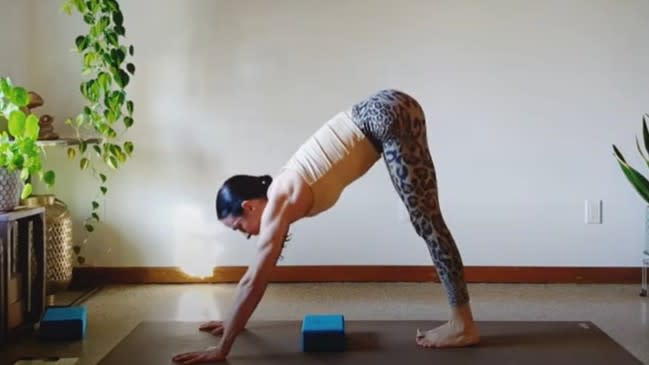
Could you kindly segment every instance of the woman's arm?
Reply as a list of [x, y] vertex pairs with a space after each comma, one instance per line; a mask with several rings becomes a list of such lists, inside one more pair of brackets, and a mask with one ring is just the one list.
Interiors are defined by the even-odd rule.
[[265, 291], [271, 273], [281, 252], [283, 241], [288, 230], [289, 221], [288, 216], [289, 200], [286, 195], [281, 194], [269, 200], [261, 217], [257, 256], [255, 261], [249, 268], [239, 284], [233, 308], [228, 320], [224, 324], [224, 332], [219, 346], [222, 354], [227, 355], [236, 337], [244, 327], [257, 306]]

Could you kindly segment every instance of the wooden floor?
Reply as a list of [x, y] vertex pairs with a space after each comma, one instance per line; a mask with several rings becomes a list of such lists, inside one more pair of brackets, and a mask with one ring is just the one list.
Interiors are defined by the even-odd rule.
[[[485, 356], [500, 357], [499, 363], [505, 363], [519, 352], [535, 352], [542, 346], [547, 356], [542, 361], [547, 363], [555, 350], [561, 353], [560, 357], [579, 356], [580, 360], [572, 363], [597, 363], [585, 359], [603, 349], [616, 347], [615, 342], [638, 359], [649, 364], [649, 299], [638, 296], [639, 285], [575, 284], [556, 285], [500, 284], [469, 284], [473, 309], [483, 341], [476, 349], [459, 349], [466, 356], [458, 363], [469, 363], [474, 356], [478, 360]], [[457, 350], [419, 351], [414, 343], [415, 327], [430, 328], [448, 318], [448, 304], [440, 284], [425, 283], [305, 283], [301, 284], [271, 284], [253, 316], [252, 321], [286, 321], [288, 335], [276, 339], [260, 328], [254, 337], [241, 336], [236, 342], [254, 341], [267, 356], [267, 348], [275, 348], [272, 341], [284, 341], [284, 345], [277, 347], [284, 355], [272, 355], [281, 359], [301, 356], [294, 326], [306, 313], [343, 312], [348, 324], [350, 352], [368, 361], [374, 356], [386, 356], [397, 348], [413, 351], [411, 356], [446, 356]], [[197, 323], [222, 319], [231, 308], [236, 286], [228, 284], [194, 284], [190, 285], [132, 285], [107, 287], [82, 301], [88, 310], [88, 333], [82, 342], [44, 344], [32, 339], [17, 339], [15, 343], [0, 347], [0, 365], [11, 364], [18, 358], [56, 356], [73, 358], [72, 362], [47, 362], [48, 365], [93, 365], [112, 359], [140, 326], [170, 321], [174, 327], [170, 332], [142, 339], [148, 347], [166, 338], [187, 335], [187, 344], [175, 343], [175, 347], [160, 345], [160, 350], [166, 353], [164, 363], [171, 364], [167, 355], [215, 344], [214, 339], [206, 338], [194, 328]], [[396, 320], [403, 324], [403, 334], [395, 334], [392, 340], [388, 335], [363, 329], [353, 330], [351, 324], [363, 321], [378, 321]], [[535, 327], [551, 323], [566, 323], [572, 327], [566, 329]], [[77, 303], [80, 293], [70, 293], [61, 304]], [[495, 326], [513, 322], [523, 324], [525, 328], [509, 327], [502, 331]], [[234, 347], [230, 363], [238, 361], [239, 351], [248, 351]], [[534, 363], [537, 355], [525, 359], [524, 364]], [[620, 351], [607, 351], [607, 355], [618, 356]], [[600, 336], [595, 328], [601, 329], [608, 336]], [[38, 363], [23, 362], [18, 365], [34, 365]], [[584, 329], [591, 329], [594, 333], [583, 333]], [[535, 323], [534, 328], [524, 323]], [[589, 335], [582, 338], [573, 334]], [[589, 349], [582, 355], [582, 348]]]

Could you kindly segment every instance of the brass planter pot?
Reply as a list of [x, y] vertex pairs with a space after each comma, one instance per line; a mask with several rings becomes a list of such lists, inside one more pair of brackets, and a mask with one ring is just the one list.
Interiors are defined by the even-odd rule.
[[54, 196], [55, 195], [34, 195], [22, 201], [23, 205], [30, 207], [44, 207], [45, 211], [47, 232], [46, 233], [46, 294], [50, 295], [68, 288], [72, 279], [73, 267], [73, 251], [72, 218], [66, 204]]

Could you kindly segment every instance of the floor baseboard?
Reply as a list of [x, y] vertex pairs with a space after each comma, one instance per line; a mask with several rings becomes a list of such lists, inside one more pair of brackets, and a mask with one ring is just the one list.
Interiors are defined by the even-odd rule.
[[[638, 267], [546, 267], [470, 266], [465, 268], [465, 280], [470, 283], [640, 283], [642, 270]], [[348, 266], [278, 266], [271, 275], [271, 282], [439, 282], [435, 268], [431, 266], [385, 266], [373, 265], [361, 266], [352, 265]], [[73, 287], [82, 287], [115, 284], [166, 284], [189, 283], [236, 283], [247, 269], [243, 265], [213, 268], [212, 275], [207, 277], [197, 277], [186, 274], [178, 267], [78, 267], [74, 269]]]

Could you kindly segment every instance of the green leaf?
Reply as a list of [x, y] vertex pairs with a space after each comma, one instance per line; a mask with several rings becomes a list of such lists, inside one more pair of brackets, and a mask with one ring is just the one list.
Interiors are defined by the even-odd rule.
[[112, 46], [117, 47], [119, 46], [118, 35], [113, 31], [106, 31], [104, 34], [105, 37], [108, 44]]
[[110, 99], [111, 107], [117, 108], [123, 104], [125, 99], [125, 94], [123, 91], [119, 91], [115, 90], [110, 95]]
[[89, 36], [93, 39], [94, 39], [98, 38], [100, 33], [103, 29], [101, 27], [101, 22], [98, 22], [91, 26], [89, 32]]
[[644, 114], [643, 117], [643, 138], [645, 150], [649, 153], [649, 130], [647, 127], [647, 117], [649, 116], [648, 114]]
[[100, 220], [99, 215], [96, 213], [94, 211], [91, 215], [98, 223]]
[[94, 23], [94, 17], [89, 13], [88, 13], [84, 15], [83, 19], [86, 23], [90, 25]]
[[97, 201], [92, 201], [92, 206], [93, 210], [94, 210], [98, 209], [100, 205], [99, 204]]
[[9, 132], [12, 136], [17, 137], [22, 137], [24, 133], [25, 129], [25, 115], [21, 110], [16, 110], [11, 113], [9, 119], [8, 126]]
[[128, 128], [133, 127], [131, 126], [135, 123], [134, 122], [133, 118], [129, 117], [124, 117], [123, 122], [124, 120], [124, 125]]
[[83, 114], [78, 114], [75, 119], [75, 124], [76, 122], [77, 127], [81, 127], [81, 125], [83, 125], [87, 119], [87, 117]]
[[101, 88], [105, 90], [109, 88], [112, 81], [110, 74], [109, 74], [105, 72], [101, 72], [97, 77], [97, 81]]
[[74, 148], [70, 147], [67, 150], [67, 155], [70, 160], [74, 159], [74, 158], [76, 154], [76, 150]]
[[103, 194], [105, 195], [106, 194], [108, 190], [107, 187], [103, 186], [102, 187], [101, 185], [100, 190], [102, 193]]
[[119, 120], [122, 116], [121, 109], [122, 108], [118, 107], [113, 111], [115, 113], [114, 120], [115, 121]]
[[82, 35], [80, 35], [75, 39], [75, 43], [78, 52], [82, 52], [87, 48], [89, 43], [88, 38]]
[[83, 13], [81, 12], [85, 12], [86, 8], [85, 3], [84, 4], [83, 0], [73, 0], [73, 2], [78, 12]]
[[71, 15], [72, 11], [72, 7], [73, 5], [70, 0], [66, 1], [60, 6], [60, 10], [67, 15]]
[[99, 176], [102, 183], [105, 183], [107, 179], [107, 176], [105, 174], [101, 173], [100, 172]]
[[[640, 173], [620, 158], [621, 154], [617, 157], [618, 163], [627, 179], [632, 185], [640, 196], [645, 200], [645, 202], [649, 203], [649, 181]], [[620, 152], [616, 151], [616, 155]], [[614, 149], [617, 150], [617, 148]]]
[[636, 147], [639, 153], [647, 165], [649, 166], [649, 158], [648, 160], [640, 146], [640, 144], [638, 139], [636, 136], [635, 141], [636, 139]]
[[117, 159], [113, 156], [108, 156], [108, 157], [106, 160], [107, 165], [111, 168], [113, 169], [117, 169], [119, 163]]
[[110, 18], [107, 16], [102, 16], [99, 22], [97, 23], [98, 27], [98, 31], [99, 33], [103, 33], [110, 23]]
[[89, 33], [92, 39], [98, 39], [103, 32], [106, 27], [107, 23], [104, 23], [103, 18], [101, 18], [93, 24], [90, 28]]
[[104, 114], [104, 116], [106, 120], [109, 124], [113, 124], [115, 122], [116, 118], [116, 116], [114, 112], [110, 109], [105, 109]]
[[29, 197], [32, 193], [32, 184], [30, 183], [26, 183], [23, 188], [21, 194], [21, 199], [25, 199]]
[[95, 129], [100, 133], [103, 135], [107, 135], [107, 131], [109, 127], [104, 123], [100, 123], [102, 124], [95, 124]]
[[119, 69], [117, 73], [116, 83], [122, 88], [126, 87], [128, 85], [130, 78], [127, 73], [120, 69]]
[[134, 110], [134, 105], [133, 101], [129, 100], [126, 104], [129, 115], [132, 115]]
[[81, 89], [82, 93], [85, 97], [93, 102], [97, 102], [98, 95], [97, 90], [98, 92], [97, 85], [96, 87], [97, 82], [94, 78], [85, 82], [82, 84]]
[[[85, 264], [85, 258], [82, 256], [78, 256], [77, 259], [78, 263], [81, 265]], [[91, 232], [95, 229], [90, 225], [86, 225], [86, 227], [85, 227], [88, 232]]]
[[117, 48], [115, 49], [113, 49], [110, 54], [115, 63], [115, 65], [119, 66], [125, 59], [125, 54], [121, 49]]
[[119, 145], [114, 144], [110, 144], [109, 146], [109, 150], [111, 154], [116, 155], [120, 155], [118, 154], [122, 153], [121, 148]]
[[85, 170], [89, 165], [90, 161], [86, 158], [82, 158], [80, 161], [80, 166], [81, 170]]
[[26, 119], [25, 124], [24, 137], [29, 138], [35, 140], [38, 138], [40, 128], [38, 123], [38, 119], [34, 114], [30, 114]]
[[74, 253], [78, 255], [80, 252], [81, 251], [81, 247], [77, 245], [74, 245], [73, 248]]
[[115, 31], [118, 35], [125, 36], [125, 28], [122, 26], [116, 26], [115, 29]]
[[616, 158], [620, 160], [625, 163], [626, 163], [626, 161], [623, 156], [621, 152], [619, 150], [614, 144], [613, 146], [614, 153], [616, 157]]
[[20, 175], [20, 179], [23, 181], [27, 180], [30, 174], [29, 173], [29, 169], [27, 168], [23, 168], [21, 171]]
[[122, 11], [115, 11], [113, 14], [113, 20], [117, 26], [122, 26], [123, 24], [123, 19], [124, 21], [123, 14], [120, 12]]
[[86, 3], [86, 4], [93, 14], [94, 13], [98, 13], [101, 8], [101, 0], [88, 0]]
[[102, 61], [105, 65], [103, 66], [110, 67], [111, 67], [111, 72], [115, 66], [113, 63], [114, 62], [109, 52], [101, 52], [100, 55], [101, 55]]
[[98, 156], [101, 156], [101, 150], [99, 146], [97, 145], [93, 145], [93, 149], [94, 149]]
[[23, 107], [27, 105], [29, 101], [28, 94], [26, 90], [24, 88], [20, 87], [15, 87], [13, 90], [11, 97], [10, 95], [10, 100], [19, 107]]
[[[10, 157], [10, 165], [14, 168], [19, 168], [24, 165], [24, 161], [25, 161], [24, 155], [16, 153], [13, 153]], [[16, 146], [18, 145], [13, 145]]]
[[134, 54], [134, 47], [135, 46], [131, 45], [129, 47], [129, 53], [132, 57]]
[[1, 79], [0, 77], [0, 92], [8, 97], [11, 92], [12, 88], [11, 82], [9, 78], [2, 77]]
[[132, 75], [134, 75], [135, 71], [135, 67], [133, 63], [128, 63], [126, 67], [128, 72]]
[[130, 156], [133, 153], [134, 147], [133, 143], [129, 141], [126, 141], [124, 144], [124, 150], [126, 153], [126, 154]]
[[21, 109], [14, 104], [10, 102], [7, 102], [4, 106], [2, 113], [0, 116], [1, 117], [5, 117], [3, 118], [8, 119], [12, 112], [21, 110]]
[[101, 95], [101, 87], [98, 82], [97, 80], [89, 80], [92, 81], [90, 85], [90, 95], [91, 99], [90, 99], [93, 103], [97, 103], [97, 102]]
[[49, 186], [53, 186], [55, 183], [55, 172], [51, 170], [48, 170], [43, 176], [43, 181]]
[[79, 149], [81, 153], [85, 153], [85, 152], [87, 149], [87, 142], [83, 140], [80, 140], [79, 145]]
[[105, 0], [105, 3], [110, 11], [117, 11], [119, 10], [119, 6], [116, 0]]

